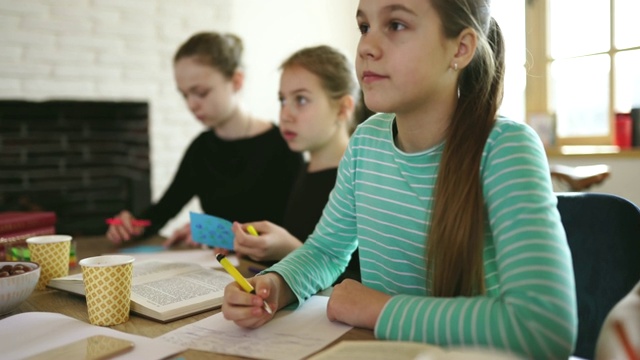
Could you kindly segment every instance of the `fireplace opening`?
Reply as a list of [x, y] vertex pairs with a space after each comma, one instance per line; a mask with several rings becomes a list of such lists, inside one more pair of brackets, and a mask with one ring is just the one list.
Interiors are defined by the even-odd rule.
[[150, 202], [150, 173], [148, 128], [149, 122], [149, 111], [147, 102], [76, 101], [60, 100], [43, 101], [0, 100], [0, 211], [54, 211], [57, 216], [56, 232], [73, 235], [93, 235], [104, 234], [107, 226], [104, 221], [124, 208], [139, 214]]

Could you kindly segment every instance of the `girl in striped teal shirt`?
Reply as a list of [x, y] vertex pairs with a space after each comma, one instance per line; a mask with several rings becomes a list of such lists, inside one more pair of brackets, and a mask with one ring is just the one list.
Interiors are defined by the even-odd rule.
[[228, 286], [223, 307], [224, 316], [245, 327], [258, 327], [273, 317], [261, 309], [262, 298], [278, 309], [295, 301], [301, 302], [330, 285], [345, 268], [354, 249], [359, 248], [362, 282], [347, 280], [334, 287], [327, 309], [329, 319], [373, 330], [377, 338], [423, 342], [437, 345], [492, 348], [531, 358], [566, 358], [571, 354], [576, 338], [577, 313], [571, 256], [556, 206], [544, 150], [536, 134], [528, 126], [496, 116], [502, 95], [504, 56], [501, 30], [490, 16], [488, 0], [360, 0], [356, 18], [362, 35], [358, 46], [356, 67], [367, 107], [378, 112], [357, 129], [340, 164], [337, 181], [319, 224], [305, 244], [260, 276], [251, 279], [258, 295], [244, 294], [236, 284]]

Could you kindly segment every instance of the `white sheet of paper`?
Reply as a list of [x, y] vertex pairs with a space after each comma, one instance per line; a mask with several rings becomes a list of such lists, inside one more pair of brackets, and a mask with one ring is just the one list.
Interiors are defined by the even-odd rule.
[[341, 323], [329, 321], [326, 315], [326, 309], [328, 297], [322, 296], [313, 296], [298, 309], [290, 310], [283, 309], [279, 311], [274, 319], [257, 329], [247, 329], [239, 327], [232, 322], [224, 319], [222, 312], [164, 334], [156, 339], [198, 350], [235, 355], [261, 359], [301, 359], [325, 347], [352, 328], [353, 327]]
[[[136, 261], [151, 260], [157, 260], [177, 262], [184, 262], [195, 263], [208, 268], [222, 269], [222, 266], [216, 259], [213, 249], [194, 249], [190, 250], [170, 250], [157, 252], [143, 253], [135, 253], [127, 254], [134, 257]], [[231, 254], [226, 257], [234, 266], [239, 266], [239, 259], [233, 254]]]
[[21, 359], [41, 353], [63, 345], [95, 335], [106, 335], [132, 341], [134, 345], [133, 350], [117, 357], [117, 359], [129, 359], [133, 360], [140, 359], [163, 359], [187, 350], [185, 347], [142, 336], [129, 334], [106, 327], [95, 326], [59, 313], [37, 312], [28, 312], [14, 315], [0, 320], [0, 340], [1, 358], [6, 359]]
[[307, 360], [385, 360], [389, 359], [400, 360], [471, 360], [525, 360], [518, 356], [495, 350], [476, 348], [445, 348], [434, 345], [414, 342], [381, 340], [375, 341], [362, 340], [364, 341], [342, 341], [336, 345], [313, 356]]

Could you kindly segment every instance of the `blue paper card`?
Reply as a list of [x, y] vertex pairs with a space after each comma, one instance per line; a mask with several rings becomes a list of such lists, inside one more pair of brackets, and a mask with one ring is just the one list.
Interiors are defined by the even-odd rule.
[[208, 246], [233, 250], [233, 243], [234, 235], [232, 231], [232, 223], [225, 219], [210, 215], [190, 212], [190, 219], [191, 235], [193, 240], [198, 243], [204, 244]]
[[141, 245], [139, 246], [135, 246], [127, 248], [122, 248], [118, 251], [121, 253], [152, 253], [159, 252], [167, 250], [166, 248], [160, 245]]

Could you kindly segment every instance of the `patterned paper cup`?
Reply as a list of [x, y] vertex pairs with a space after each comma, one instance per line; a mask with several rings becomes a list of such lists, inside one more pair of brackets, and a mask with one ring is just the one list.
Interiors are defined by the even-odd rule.
[[133, 266], [134, 258], [127, 255], [105, 255], [82, 259], [79, 263], [81, 267], [85, 289], [89, 319], [90, 324], [102, 326], [111, 326], [120, 324], [128, 321], [129, 316]]
[[68, 235], [46, 235], [44, 236], [38, 236], [29, 238], [26, 240], [29, 251], [30, 251], [31, 261], [39, 264], [41, 268], [41, 273], [35, 289], [44, 290], [49, 281], [53, 278], [68, 276], [69, 272], [69, 256], [72, 237]]

